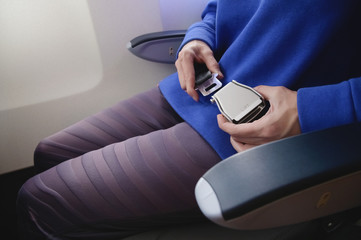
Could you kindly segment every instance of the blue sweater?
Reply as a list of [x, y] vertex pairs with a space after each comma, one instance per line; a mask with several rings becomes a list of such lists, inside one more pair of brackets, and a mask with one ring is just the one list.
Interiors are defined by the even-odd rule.
[[[282, 86], [299, 91], [297, 95], [299, 119], [302, 132], [308, 132], [345, 124], [361, 120], [361, 5], [359, 0], [226, 0], [210, 1], [202, 15], [202, 21], [194, 24], [189, 28], [180, 49], [188, 42], [194, 40], [201, 40], [205, 42], [211, 47], [225, 77], [223, 83], [227, 83], [234, 79], [240, 82], [253, 87], [259, 85]], [[173, 74], [160, 83], [160, 88], [165, 97], [182, 118], [201, 134], [223, 159], [235, 153], [230, 143], [229, 135], [218, 128], [216, 117], [219, 112], [217, 106], [210, 103], [208, 97], [202, 97], [197, 103], [180, 88], [177, 74]]]

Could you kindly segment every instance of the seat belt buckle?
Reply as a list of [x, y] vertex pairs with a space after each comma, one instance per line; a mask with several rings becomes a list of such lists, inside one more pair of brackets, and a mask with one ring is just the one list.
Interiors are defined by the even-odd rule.
[[225, 118], [232, 122], [236, 124], [245, 123], [251, 122], [258, 119], [264, 115], [268, 111], [269, 107], [269, 102], [264, 99], [262, 95], [249, 86], [236, 82], [238, 81], [233, 80], [218, 91], [211, 97], [211, 102], [217, 104], [218, 108]]
[[204, 64], [196, 64], [194, 65], [195, 71], [195, 78], [196, 76], [195, 83], [195, 90], [198, 90], [203, 96], [207, 96], [215, 92], [222, 87], [222, 82], [217, 79], [218, 74], [216, 73], [211, 73]]
[[246, 85], [240, 83], [234, 80], [226, 85], [222, 87], [222, 83], [217, 78], [218, 74], [209, 71], [205, 64], [200, 64], [196, 63], [194, 66], [195, 72], [195, 89], [200, 91], [204, 97], [213, 94], [211, 97], [211, 102], [216, 103], [219, 110], [227, 120], [237, 124], [251, 122], [260, 118], [269, 110], [269, 102], [264, 99], [262, 95], [252, 88]]
[[203, 96], [207, 96], [213, 93], [222, 87], [222, 82], [217, 79], [218, 74], [208, 72], [210, 73], [210, 77], [202, 83], [197, 85], [196, 86], [195, 90], [199, 90]]

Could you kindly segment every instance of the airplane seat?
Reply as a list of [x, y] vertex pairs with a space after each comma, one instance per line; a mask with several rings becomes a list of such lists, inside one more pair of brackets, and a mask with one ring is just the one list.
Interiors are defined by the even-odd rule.
[[205, 173], [198, 183], [195, 190], [196, 197], [199, 207], [206, 217], [212, 221], [189, 226], [182, 226], [151, 231], [126, 238], [128, 240], [157, 239], [165, 240], [170, 239], [239, 239], [243, 240], [268, 239], [361, 239], [361, 227], [356, 223], [361, 217], [361, 192], [359, 188], [361, 181], [361, 122], [348, 125], [337, 127], [284, 139], [260, 146], [244, 152], [236, 154], [222, 161]]
[[[195, 226], [181, 226], [177, 228], [169, 228], [141, 234], [127, 238], [128, 240], [155, 239], [249, 239], [273, 239], [277, 236], [283, 239], [321, 239], [319, 235], [334, 231], [346, 221], [350, 226], [361, 217], [361, 191], [357, 190], [361, 183], [361, 122], [342, 126], [300, 135], [284, 139], [260, 146], [242, 153], [238, 153], [224, 160], [209, 170], [199, 181], [195, 190], [196, 199], [201, 210], [207, 218], [213, 221]], [[176, 58], [171, 50], [178, 48], [186, 31], [166, 31], [142, 35], [129, 42], [128, 49], [137, 56], [147, 60], [166, 63], [174, 63]], [[360, 237], [360, 228], [355, 226]]]
[[361, 205], [361, 191], [357, 191], [361, 183], [361, 122], [302, 135], [281, 140], [252, 149], [243, 153], [236, 154], [221, 162], [204, 174], [197, 184], [195, 191], [197, 202], [203, 213], [210, 219], [216, 223], [224, 226], [239, 229], [257, 229], [278, 227], [307, 221], [357, 207]]

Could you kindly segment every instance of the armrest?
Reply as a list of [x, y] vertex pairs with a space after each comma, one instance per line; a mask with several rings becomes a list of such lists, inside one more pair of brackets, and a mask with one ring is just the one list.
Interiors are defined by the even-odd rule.
[[361, 205], [361, 143], [361, 122], [343, 126], [301, 135], [281, 140], [260, 146], [242, 153], [236, 154], [218, 164], [209, 170], [198, 182], [195, 191], [198, 204], [203, 213], [210, 219], [216, 223], [227, 227], [239, 229], [261, 229], [282, 226], [307, 221], [339, 212]]
[[176, 30], [172, 31], [167, 31], [144, 34], [133, 39], [127, 44], [127, 49], [135, 55], [146, 60], [164, 63], [174, 63], [176, 59], [176, 54], [179, 47], [182, 42], [186, 32], [186, 30]]

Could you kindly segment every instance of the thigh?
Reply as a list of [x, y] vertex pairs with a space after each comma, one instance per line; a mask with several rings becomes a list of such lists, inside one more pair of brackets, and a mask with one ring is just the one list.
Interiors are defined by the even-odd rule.
[[156, 130], [168, 128], [183, 121], [171, 107], [165, 99], [157, 87], [148, 91], [121, 102], [99, 113], [89, 117], [41, 141], [38, 145], [35, 151], [34, 158], [35, 167], [40, 171], [47, 169], [65, 160], [77, 157], [87, 152], [101, 148], [110, 144], [123, 141], [134, 136], [143, 135]]
[[36, 224], [47, 236], [54, 235], [59, 237], [72, 238], [87, 236], [87, 239], [106, 239], [113, 236], [122, 237], [151, 228], [183, 223], [195, 220], [201, 215], [197, 206], [194, 195], [194, 188], [197, 181], [206, 171], [221, 160], [216, 153], [188, 124], [183, 122], [173, 127], [129, 139], [86, 154], [64, 162], [30, 179], [23, 187], [19, 195], [19, 201], [21, 218], [26, 219], [24, 226], [30, 226], [29, 221]]

